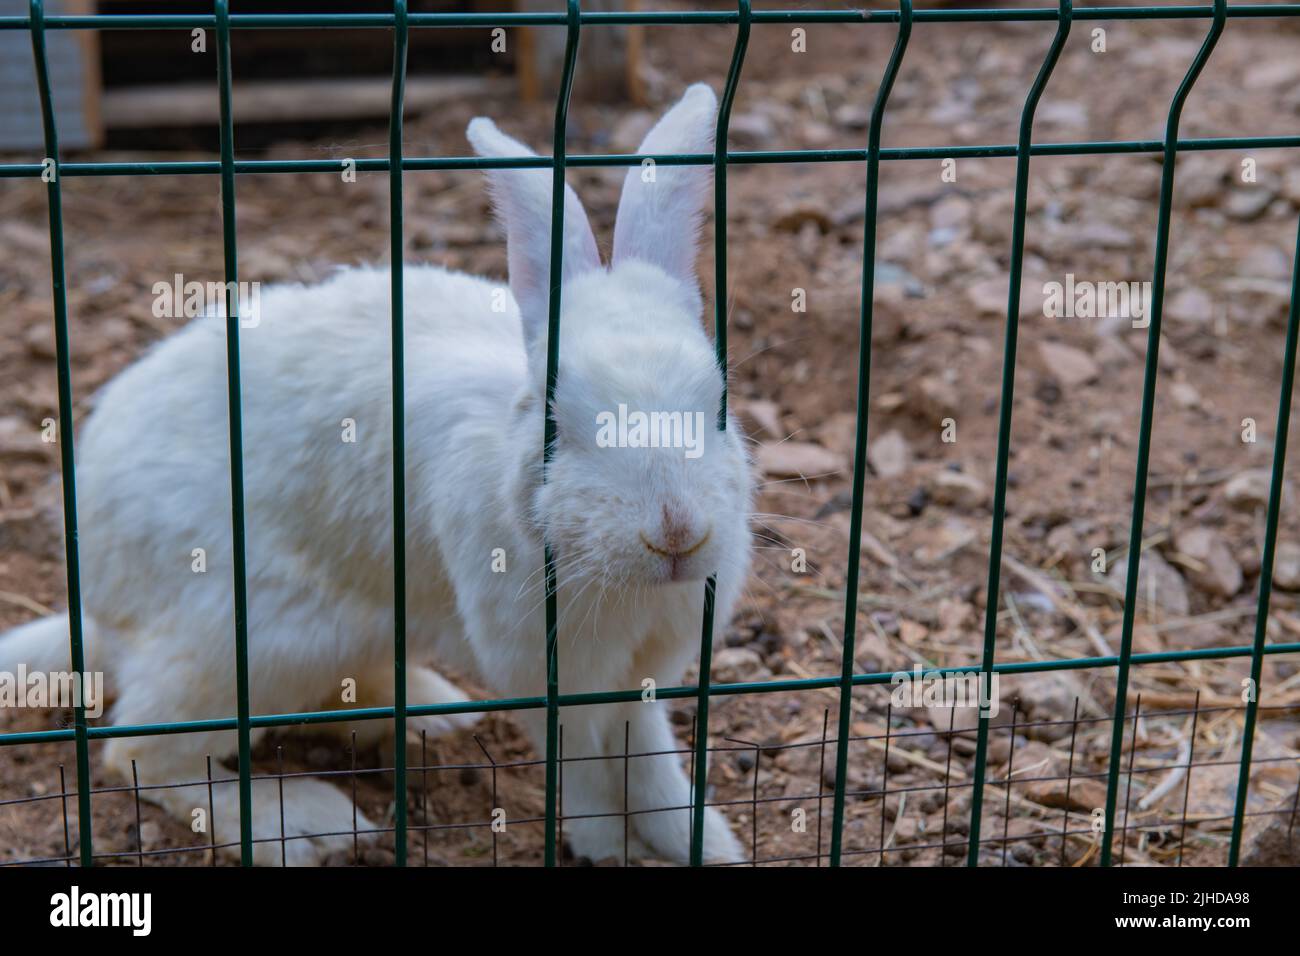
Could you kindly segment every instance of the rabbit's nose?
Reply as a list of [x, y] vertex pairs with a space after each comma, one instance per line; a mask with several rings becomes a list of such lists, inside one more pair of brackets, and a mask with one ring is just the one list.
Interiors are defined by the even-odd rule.
[[687, 510], [679, 506], [663, 505], [662, 510], [662, 522], [655, 533], [641, 532], [640, 537], [645, 546], [654, 553], [674, 559], [686, 557], [698, 551], [709, 538], [712, 528], [694, 519]]

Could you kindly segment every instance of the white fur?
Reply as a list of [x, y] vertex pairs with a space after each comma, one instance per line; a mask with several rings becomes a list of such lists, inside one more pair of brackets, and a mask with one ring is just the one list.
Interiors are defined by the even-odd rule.
[[[559, 435], [545, 485], [540, 482], [551, 175], [548, 170], [489, 172], [508, 237], [511, 291], [504, 311], [493, 311], [494, 282], [432, 267], [405, 269], [408, 645], [412, 665], [436, 661], [474, 673], [504, 697], [544, 694], [543, 531], [556, 549], [560, 587], [559, 669], [561, 693], [676, 685], [698, 646], [705, 577], [718, 573], [717, 621], [726, 623], [748, 574], [751, 475], [737, 429], [713, 430], [722, 381], [699, 312], [700, 297], [690, 266], [708, 169], [670, 175], [665, 167], [652, 184], [630, 175], [620, 207], [615, 263], [602, 267], [580, 202], [570, 193], [556, 411]], [[254, 714], [341, 706], [341, 682], [356, 679], [362, 705], [391, 704], [393, 635], [389, 285], [387, 269], [347, 269], [315, 287], [283, 286], [263, 290], [260, 325], [241, 332], [251, 703]], [[224, 325], [214, 318], [198, 320], [151, 351], [106, 387], [78, 442], [83, 592], [90, 651], [105, 668], [117, 724], [211, 718], [235, 713], [231, 531]], [[622, 811], [624, 721], [631, 722], [631, 753], [681, 749], [668, 724], [666, 702], [562, 709], [565, 757], [611, 756], [564, 766], [565, 834], [576, 852], [596, 858], [623, 855], [623, 820], [573, 818]], [[678, 448], [597, 448], [595, 415], [621, 403], [647, 410], [700, 410], [708, 423], [702, 458], [688, 460]], [[233, 732], [112, 740], [106, 762], [120, 774], [136, 759], [143, 784], [202, 780], [204, 754], [225, 757], [235, 752]], [[304, 777], [285, 790], [288, 835], [352, 830], [352, 803], [339, 789]], [[710, 149], [716, 101], [703, 85], [694, 87], [646, 139], [653, 150]], [[679, 758], [659, 755], [630, 761], [630, 809], [686, 806], [691, 792]], [[684, 862], [688, 855], [689, 812], [680, 810], [631, 816], [633, 849]], [[279, 862], [279, 804], [273, 781], [253, 788], [257, 862]], [[464, 699], [459, 691], [426, 666], [411, 666], [410, 704]], [[708, 810], [704, 854], [713, 861], [742, 860], [742, 850], [720, 814]], [[206, 786], [145, 792], [185, 821], [208, 801]], [[217, 840], [237, 841], [238, 801], [232, 784], [215, 788]], [[524, 148], [478, 118], [468, 136], [483, 155], [518, 155]], [[352, 840], [348, 836], [290, 840], [290, 863], [312, 863]], [[675, 562], [645, 545], [661, 538], [670, 513], [678, 533], [705, 543]], [[0, 640], [0, 661], [34, 651], [23, 630]], [[474, 718], [412, 718], [409, 726], [439, 734]], [[545, 739], [542, 711], [518, 713], [539, 750]], [[356, 420], [356, 443], [340, 440], [346, 418]], [[206, 572], [192, 571], [194, 548], [206, 549]], [[506, 554], [507, 573], [491, 570], [497, 548]]]
[[[639, 182], [646, 174], [641, 166], [628, 170], [616, 221], [612, 258], [615, 265], [631, 258], [653, 263], [686, 285], [694, 289], [696, 248], [694, 240], [712, 176], [709, 167], [664, 165], [654, 168], [658, 188], [649, 191]], [[709, 153], [713, 152], [717, 102], [712, 90], [702, 83], [690, 87], [677, 107], [667, 113], [648, 133], [638, 152], [649, 154], [678, 152]]]

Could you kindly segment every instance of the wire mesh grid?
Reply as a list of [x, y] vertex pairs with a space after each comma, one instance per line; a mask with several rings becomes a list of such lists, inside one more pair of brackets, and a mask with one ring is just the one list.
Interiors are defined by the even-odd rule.
[[[1097, 862], [1107, 866], [1130, 832], [1141, 832], [1121, 810], [1138, 772], [1132, 745], [1126, 772], [1124, 730], [1130, 721], [1128, 682], [1132, 666], [1145, 662], [1250, 657], [1252, 691], [1246, 704], [1227, 863], [1238, 864], [1249, 789], [1264, 656], [1300, 652], [1300, 643], [1267, 643], [1266, 628], [1295, 364], [1300, 275], [1293, 275], [1254, 640], [1240, 647], [1134, 655], [1133, 638], [1176, 160], [1180, 150], [1300, 147], [1300, 136], [1179, 138], [1181, 110], [1230, 18], [1300, 17], [1300, 4], [1234, 4], [1079, 8], [1064, 0], [1055, 8], [913, 10], [910, 0], [900, 0], [898, 10], [752, 10], [749, 0], [739, 0], [736, 11], [583, 12], [576, 0], [557, 13], [408, 14], [405, 0], [395, 0], [392, 14], [232, 15], [227, 0], [215, 0], [213, 15], [47, 16], [42, 0], [31, 0], [28, 16], [0, 18], [0, 28], [30, 32], [41, 104], [47, 162], [0, 165], [0, 177], [43, 177], [48, 189], [72, 670], [84, 672], [61, 184], [62, 175], [220, 175], [225, 263], [234, 573], [237, 715], [231, 718], [130, 727], [90, 727], [79, 705], [71, 729], [0, 735], [0, 747], [39, 741], [73, 741], [77, 784], [70, 792], [61, 774], [57, 801], [77, 801], [78, 860], [88, 866], [96, 859], [90, 824], [92, 792], [90, 781], [89, 741], [100, 738], [224, 729], [238, 732], [241, 859], [252, 862], [252, 728], [380, 717], [394, 721], [397, 740], [404, 740], [408, 715], [543, 708], [546, 714], [544, 861], [558, 864], [562, 777], [560, 714], [563, 706], [635, 700], [637, 691], [560, 694], [554, 557], [546, 548], [545, 695], [450, 706], [408, 707], [405, 697], [405, 619], [403, 354], [401, 185], [404, 171], [426, 169], [551, 168], [553, 175], [546, 405], [553, 398], [559, 356], [564, 176], [568, 166], [631, 166], [646, 161], [714, 167], [716, 289], [726, 290], [726, 174], [729, 163], [865, 162], [867, 174], [857, 407], [850, 541], [858, 541], [863, 508], [879, 165], [882, 160], [1008, 156], [1017, 160], [985, 629], [980, 674], [1113, 666], [1117, 680], [1102, 808]], [[250, 713], [240, 405], [235, 181], [237, 173], [333, 170], [331, 161], [235, 161], [230, 52], [231, 30], [255, 27], [391, 28], [395, 43], [389, 158], [358, 161], [357, 168], [389, 172], [392, 224], [392, 346], [395, 557], [394, 706], [363, 714], [320, 713], [257, 715]], [[997, 664], [995, 647], [1029, 165], [1034, 155], [1086, 155], [1118, 152], [1159, 152], [1163, 158], [1129, 550], [1119, 651], [1116, 655], [1017, 666]], [[217, 34], [220, 161], [164, 163], [61, 163], [45, 40], [47, 29], [213, 29]], [[551, 157], [481, 160], [452, 157], [403, 158], [402, 130], [407, 40], [411, 27], [564, 26], [567, 36]], [[580, 32], [584, 26], [657, 23], [735, 25], [737, 38], [721, 101], [714, 153], [655, 156], [567, 156], [564, 133]], [[765, 23], [896, 24], [896, 40], [872, 108], [866, 149], [729, 152], [727, 127], [752, 25]], [[1012, 145], [884, 149], [880, 137], [888, 100], [916, 22], [1052, 22], [1057, 30], [1024, 104], [1018, 141]], [[1036, 145], [1032, 140], [1034, 112], [1076, 20], [1185, 19], [1210, 21], [1206, 34], [1170, 105], [1163, 140]], [[876, 855], [881, 864], [895, 851], [882, 836], [875, 850], [845, 847], [847, 789], [854, 688], [888, 681], [889, 675], [856, 673], [854, 660], [859, 550], [849, 548], [841, 676], [835, 678], [711, 686], [714, 580], [706, 585], [699, 685], [672, 689], [660, 696], [695, 698], [700, 729], [689, 749], [693, 779], [691, 863], [701, 864], [708, 753], [710, 699], [715, 695], [837, 688], [840, 694], [836, 734], [808, 745], [833, 749], [834, 787], [816, 796], [819, 839], [812, 860], [838, 865], [843, 857]], [[990, 840], [984, 834], [990, 748], [997, 731], [983, 715], [977, 722], [968, 814], [967, 864], [976, 865]], [[409, 832], [405, 799], [394, 803], [394, 861], [405, 865]], [[413, 774], [434, 768], [408, 766], [404, 747], [397, 747], [392, 768], [395, 793], [403, 794]], [[725, 295], [713, 303], [719, 366], [727, 368]], [[549, 458], [555, 423], [548, 412], [542, 454]], [[825, 853], [821, 841], [824, 801], [831, 804]], [[1066, 807], [1060, 848], [1075, 835]], [[893, 793], [883, 784], [876, 795], [884, 809]], [[1004, 784], [1008, 803], [1016, 784], [1010, 768]], [[1006, 831], [996, 838], [1004, 850], [1014, 842]], [[725, 389], [718, 424], [726, 426]], [[504, 765], [489, 762], [494, 778]], [[946, 824], [940, 847], [949, 846]]]
[[[1070, 718], [1025, 720], [1017, 700], [1008, 719], [991, 730], [998, 768], [982, 784], [992, 814], [977, 839], [984, 865], [1097, 866], [1104, 832], [1097, 799], [1109, 773], [1098, 765], [1090, 740], [1104, 740], [1114, 719], [1109, 716], [1080, 716], [1077, 697]], [[863, 844], [843, 846], [845, 864], [875, 866], [959, 863], [970, 842], [967, 812], [974, 785], [968, 766], [976, 735], [970, 727], [959, 727], [952, 708], [947, 730], [896, 726], [894, 707], [886, 705], [881, 733], [851, 733], [846, 743], [867, 758], [853, 760], [867, 783], [843, 787]], [[1120, 726], [1125, 737], [1119, 822], [1115, 829], [1115, 866], [1138, 859], [1177, 866], [1201, 862], [1224, 849], [1220, 838], [1235, 818], [1192, 791], [1196, 772], [1235, 767], [1239, 761], [1221, 748], [1196, 744], [1206, 723], [1243, 719], [1245, 706], [1201, 706], [1199, 694], [1192, 706], [1144, 711], [1140, 695]], [[830, 805], [835, 788], [831, 762], [838, 743], [826, 708], [820, 734], [788, 742], [760, 742], [727, 736], [705, 749], [711, 767], [726, 763], [736, 770], [725, 797], [712, 788], [703, 802], [737, 817], [748, 859], [714, 866], [825, 865], [829, 862]], [[443, 761], [423, 731], [408, 771], [412, 866], [445, 864], [444, 846], [463, 836], [460, 864], [487, 866], [518, 865], [534, 859], [545, 814], [501, 786], [504, 777], [542, 771], [547, 761], [536, 757], [498, 758], [479, 735], [473, 736], [481, 759]], [[395, 825], [357, 828], [358, 788], [379, 787], [395, 772], [392, 762], [361, 765], [354, 731], [346, 769], [287, 770], [283, 744], [261, 762], [275, 766], [251, 777], [278, 786], [281, 834], [255, 841], [278, 846], [282, 863], [291, 842], [326, 837], [351, 838], [351, 849], [331, 859], [340, 866], [390, 862]], [[563, 754], [563, 724], [559, 738], [559, 834], [562, 841], [566, 821], [600, 818], [622, 823], [623, 857], [597, 861], [561, 856], [560, 865], [627, 864], [635, 860], [631, 823], [640, 814], [692, 811], [692, 803], [631, 810], [628, 768], [639, 759], [671, 757], [692, 768], [697, 755], [693, 720], [688, 744], [670, 751], [632, 752], [626, 726], [623, 753], [580, 758]], [[114, 800], [134, 822], [121, 849], [97, 851], [94, 863], [120, 866], [219, 865], [222, 851], [239, 849], [239, 837], [204, 825], [191, 845], [145, 838], [142, 803], [153, 790], [192, 788], [206, 795], [210, 821], [213, 788], [239, 782], [209, 756], [204, 778], [158, 785], [124, 784], [91, 788], [97, 805]], [[284, 784], [303, 776], [328, 779], [352, 795], [354, 824], [348, 831], [288, 834], [284, 825]], [[0, 866], [73, 866], [77, 861], [75, 803], [77, 795], [60, 763], [55, 787], [30, 796], [0, 800], [0, 812], [35, 810], [54, 822], [61, 853], [0, 860]], [[590, 761], [611, 762], [624, 768], [620, 810], [598, 814], [565, 813], [564, 768]], [[1255, 771], [1295, 780], [1289, 801], [1244, 813], [1250, 824], [1278, 821], [1288, 848], [1294, 844], [1300, 819], [1300, 754], [1282, 753], [1255, 758]], [[469, 786], [481, 811], [463, 820], [438, 803], [439, 788]], [[807, 770], [793, 790], [766, 779], [768, 764], [801, 753]], [[1300, 704], [1259, 707], [1265, 718], [1300, 717]], [[518, 828], [527, 835], [506, 853], [501, 840]], [[1150, 730], [1183, 725], [1182, 734], [1158, 736]], [[933, 771], [919, 780], [895, 765]], [[1041, 742], [1052, 739], [1055, 760], [1044, 759]]]

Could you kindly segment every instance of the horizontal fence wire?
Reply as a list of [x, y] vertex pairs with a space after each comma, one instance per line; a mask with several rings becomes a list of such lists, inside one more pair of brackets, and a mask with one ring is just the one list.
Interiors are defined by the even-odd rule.
[[[282, 13], [274, 14], [232, 14], [229, 19], [231, 29], [269, 29], [332, 28], [336, 29], [393, 28], [397, 20], [396, 14], [372, 13], [337, 13], [303, 14]], [[217, 17], [205, 14], [56, 15], [43, 18], [48, 29], [187, 29], [217, 26]], [[566, 13], [522, 12], [483, 13], [415, 13], [403, 15], [409, 27], [439, 28], [515, 26], [568, 26], [570, 19]], [[738, 24], [743, 16], [739, 11], [591, 11], [579, 13], [580, 25], [673, 25]], [[747, 19], [756, 24], [897, 23], [901, 18], [898, 10], [796, 10], [754, 10]], [[1084, 21], [1214, 19], [1215, 13], [1212, 5], [1103, 6], [1080, 8], [1073, 19]], [[914, 11], [914, 22], [1026, 22], [1057, 21], [1058, 8], [961, 8]], [[1239, 4], [1229, 8], [1229, 18], [1274, 18], [1300, 16], [1300, 4]], [[34, 18], [4, 15], [0, 20], [0, 29], [30, 29]]]
[[[221, 171], [220, 162], [191, 160], [168, 162], [70, 162], [59, 165], [61, 174], [72, 177], [177, 175], [218, 175]], [[863, 148], [756, 151], [727, 151], [727, 165], [865, 162], [868, 152]], [[543, 156], [505, 157], [406, 157], [400, 160], [403, 171], [516, 169], [520, 168], [551, 168], [553, 159]], [[954, 158], [1013, 158], [1020, 152], [1016, 144], [881, 148], [881, 161], [909, 161]], [[578, 154], [565, 157], [566, 166], [587, 168], [632, 167], [651, 160], [658, 165], [707, 166], [715, 164], [716, 154]], [[1068, 156], [1164, 152], [1164, 140], [1134, 140], [1031, 144], [1031, 156]], [[1176, 146], [1178, 152], [1254, 149], [1288, 149], [1300, 147], [1300, 135], [1179, 139]], [[324, 159], [294, 160], [235, 160], [235, 174], [337, 173], [342, 160]], [[0, 164], [0, 178], [38, 178], [45, 169], [40, 163]], [[386, 158], [358, 158], [350, 161], [362, 172], [389, 172], [391, 162]]]
[[[581, 11], [578, 0], [567, 0], [565, 13], [408, 13], [405, 0], [395, 0], [392, 14], [230, 14], [227, 0], [215, 0], [213, 14], [45, 15], [42, 0], [30, 0], [30, 15], [0, 17], [0, 29], [31, 32], [47, 157], [57, 173], [47, 181], [49, 211], [71, 652], [74, 671], [84, 670], [76, 525], [75, 465], [60, 181], [63, 176], [218, 175], [221, 181], [223, 242], [227, 291], [237, 276], [234, 182], [239, 174], [336, 172], [338, 160], [234, 160], [229, 47], [231, 30], [269, 28], [392, 29], [395, 37], [389, 157], [355, 160], [357, 170], [389, 173], [392, 247], [392, 347], [395, 563], [394, 706], [258, 716], [249, 712], [240, 409], [238, 319], [228, 290], [227, 341], [236, 612], [234, 623], [238, 714], [232, 718], [90, 728], [79, 705], [71, 728], [0, 734], [0, 747], [72, 740], [76, 745], [77, 788], [38, 799], [60, 799], [68, 834], [67, 798], [77, 796], [79, 863], [110, 858], [92, 851], [90, 794], [120, 792], [121, 788], [92, 788], [87, 743], [94, 739], [235, 729], [239, 743], [240, 837], [241, 861], [251, 863], [251, 729], [372, 719], [393, 719], [400, 740], [408, 716], [546, 709], [545, 862], [556, 864], [562, 806], [562, 753], [559, 714], [561, 707], [638, 700], [640, 689], [564, 695], [559, 692], [554, 557], [547, 546], [547, 674], [545, 696], [408, 707], [405, 697], [404, 445], [402, 326], [402, 174], [408, 170], [550, 168], [553, 176], [545, 457], [549, 458], [555, 428], [549, 409], [558, 365], [564, 173], [568, 167], [626, 167], [651, 159], [666, 165], [713, 165], [715, 180], [715, 334], [720, 366], [726, 369], [726, 171], [729, 164], [866, 162], [867, 202], [852, 521], [861, 524], [869, 381], [875, 203], [880, 161], [970, 157], [1016, 157], [1017, 179], [983, 658], [980, 664], [934, 669], [937, 674], [1005, 674], [1115, 667], [1118, 683], [1111, 733], [1101, 864], [1110, 864], [1118, 811], [1128, 675], [1136, 664], [1250, 657], [1252, 695], [1242, 710], [1245, 727], [1228, 862], [1237, 865], [1245, 819], [1254, 730], [1260, 713], [1259, 682], [1265, 655], [1300, 653], [1300, 642], [1266, 644], [1269, 578], [1275, 552], [1300, 304], [1300, 249], [1293, 280], [1254, 641], [1250, 646], [1132, 654], [1132, 636], [1175, 167], [1178, 152], [1300, 147], [1300, 136], [1178, 138], [1181, 107], [1229, 20], [1300, 17], [1300, 4], [1106, 7], [1075, 8], [1065, 0], [1057, 8], [916, 10], [903, 0], [897, 10], [754, 10], [743, 0], [734, 11]], [[1151, 323], [1149, 327], [1120, 652], [1116, 655], [1045, 661], [998, 663], [993, 658], [1020, 283], [1030, 156], [1161, 153], [1162, 170]], [[219, 161], [61, 163], [44, 36], [47, 30], [185, 29], [212, 28], [217, 34], [221, 138]], [[401, 138], [407, 40], [410, 28], [565, 26], [567, 38], [552, 157], [403, 157]], [[565, 155], [564, 132], [582, 25], [737, 25], [738, 35], [724, 93], [713, 154]], [[751, 24], [897, 24], [898, 36], [873, 110], [866, 149], [727, 151], [728, 120]], [[886, 148], [879, 141], [885, 106], [914, 22], [1055, 22], [1058, 30], [1026, 100], [1017, 144]], [[1209, 19], [1209, 31], [1172, 101], [1163, 140], [1032, 143], [1032, 115], [1074, 21]], [[818, 850], [810, 859], [837, 865], [842, 855], [888, 852], [883, 836], [876, 851], [842, 848], [845, 803], [847, 754], [851, 740], [848, 728], [852, 689], [892, 682], [892, 673], [855, 673], [852, 650], [857, 586], [846, 587], [845, 645], [839, 677], [724, 684], [710, 683], [713, 578], [706, 585], [699, 685], [660, 689], [659, 699], [696, 698], [698, 726], [692, 748], [692, 822], [692, 863], [700, 864], [708, 757], [721, 751], [708, 745], [708, 701], [715, 696], [830, 689], [841, 692], [837, 737], [818, 742], [835, 748], [836, 773], [828, 850], [821, 852], [821, 791], [818, 797]], [[969, 865], [978, 863], [985, 784], [990, 722], [981, 716], [976, 735], [972, 797], [966, 851]], [[408, 826], [404, 802], [399, 796], [393, 830], [397, 862], [406, 862]], [[47, 163], [0, 163], [0, 179], [42, 176]], [[401, 795], [410, 771], [400, 747], [391, 769]], [[849, 580], [857, 582], [857, 550], [850, 547]], [[515, 764], [491, 762], [493, 779]], [[139, 846], [130, 855], [142, 863], [148, 851]], [[726, 428], [725, 388], [718, 423]], [[1061, 847], [1070, 834], [1067, 808]]]
[[[256, 715], [250, 716], [250, 727], [259, 728], [306, 726], [368, 720], [392, 720], [396, 713], [392, 706]], [[198, 720], [88, 727], [87, 736], [90, 740], [208, 732], [238, 729], [236, 717]], [[428, 704], [407, 704], [408, 717], [476, 713], [504, 713], [545, 708], [546, 698], [542, 696]], [[710, 696], [739, 696], [839, 688], [841, 677], [829, 677], [709, 684]], [[991, 670], [996, 674], [1018, 674], [1110, 668], [1119, 664], [1117, 655], [1096, 657], [996, 663]], [[1131, 660], [1134, 665], [1251, 657], [1255, 648], [1246, 646], [1132, 654]], [[644, 688], [630, 690], [558, 695], [557, 703], [562, 707], [634, 702], [643, 700]], [[38, 731], [0, 733], [0, 747], [75, 740], [75, 730], [67, 728]], [[856, 687], [890, 684], [898, 678], [898, 672], [854, 673], [852, 683]], [[698, 684], [655, 689], [655, 698], [667, 700], [697, 697]], [[951, 676], [980, 673], [980, 664], [927, 668], [925, 675]], [[1266, 644], [1262, 652], [1263, 656], [1300, 654], [1300, 642]]]

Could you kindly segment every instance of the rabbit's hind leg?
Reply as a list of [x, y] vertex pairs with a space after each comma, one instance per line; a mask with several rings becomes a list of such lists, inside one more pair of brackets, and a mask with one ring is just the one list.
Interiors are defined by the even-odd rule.
[[[160, 806], [201, 836], [196, 846], [215, 845], [227, 859], [237, 859], [240, 851], [240, 805], [236, 772], [217, 762], [217, 756], [236, 749], [234, 732], [123, 738], [110, 741], [105, 751], [106, 764], [120, 779], [131, 780], [134, 760], [143, 798]], [[375, 827], [363, 813], [355, 812], [351, 800], [339, 789], [314, 778], [287, 777], [282, 780], [260, 777], [252, 780], [252, 818], [253, 862], [258, 865], [318, 866], [330, 852], [352, 849], [354, 828], [364, 836]], [[211, 783], [207, 780], [207, 756], [214, 757]]]
[[[410, 665], [407, 669], [407, 706], [462, 703], [470, 699], [462, 690], [430, 667]], [[473, 726], [480, 717], [476, 712], [414, 716], [408, 715], [406, 723], [408, 745], [420, 743], [422, 732], [427, 739], [442, 736]], [[343, 705], [347, 707], [389, 707], [394, 705], [394, 678], [391, 664], [380, 668], [373, 668], [358, 677], [356, 703]], [[357, 748], [361, 749], [388, 744], [392, 740], [393, 722], [387, 718], [329, 724], [343, 739], [350, 741], [352, 733], [356, 733]]]
[[[129, 782], [137, 772], [143, 798], [162, 807], [198, 834], [197, 847], [215, 843], [224, 857], [237, 859], [240, 851], [240, 805], [237, 773], [220, 763], [237, 752], [237, 739], [234, 730], [117, 738], [108, 741], [104, 753], [105, 763], [118, 778]], [[332, 852], [352, 849], [354, 828], [363, 835], [376, 827], [341, 790], [317, 778], [289, 776], [282, 779], [261, 777], [252, 781], [251, 815], [254, 863], [261, 865], [318, 865]], [[183, 720], [212, 716], [202, 708], [207, 701], [200, 685], [194, 688], [182, 682], [128, 682], [113, 711], [115, 724], [146, 723], [147, 715], [168, 714], [170, 719]], [[208, 777], [208, 757], [212, 763], [212, 784]]]

